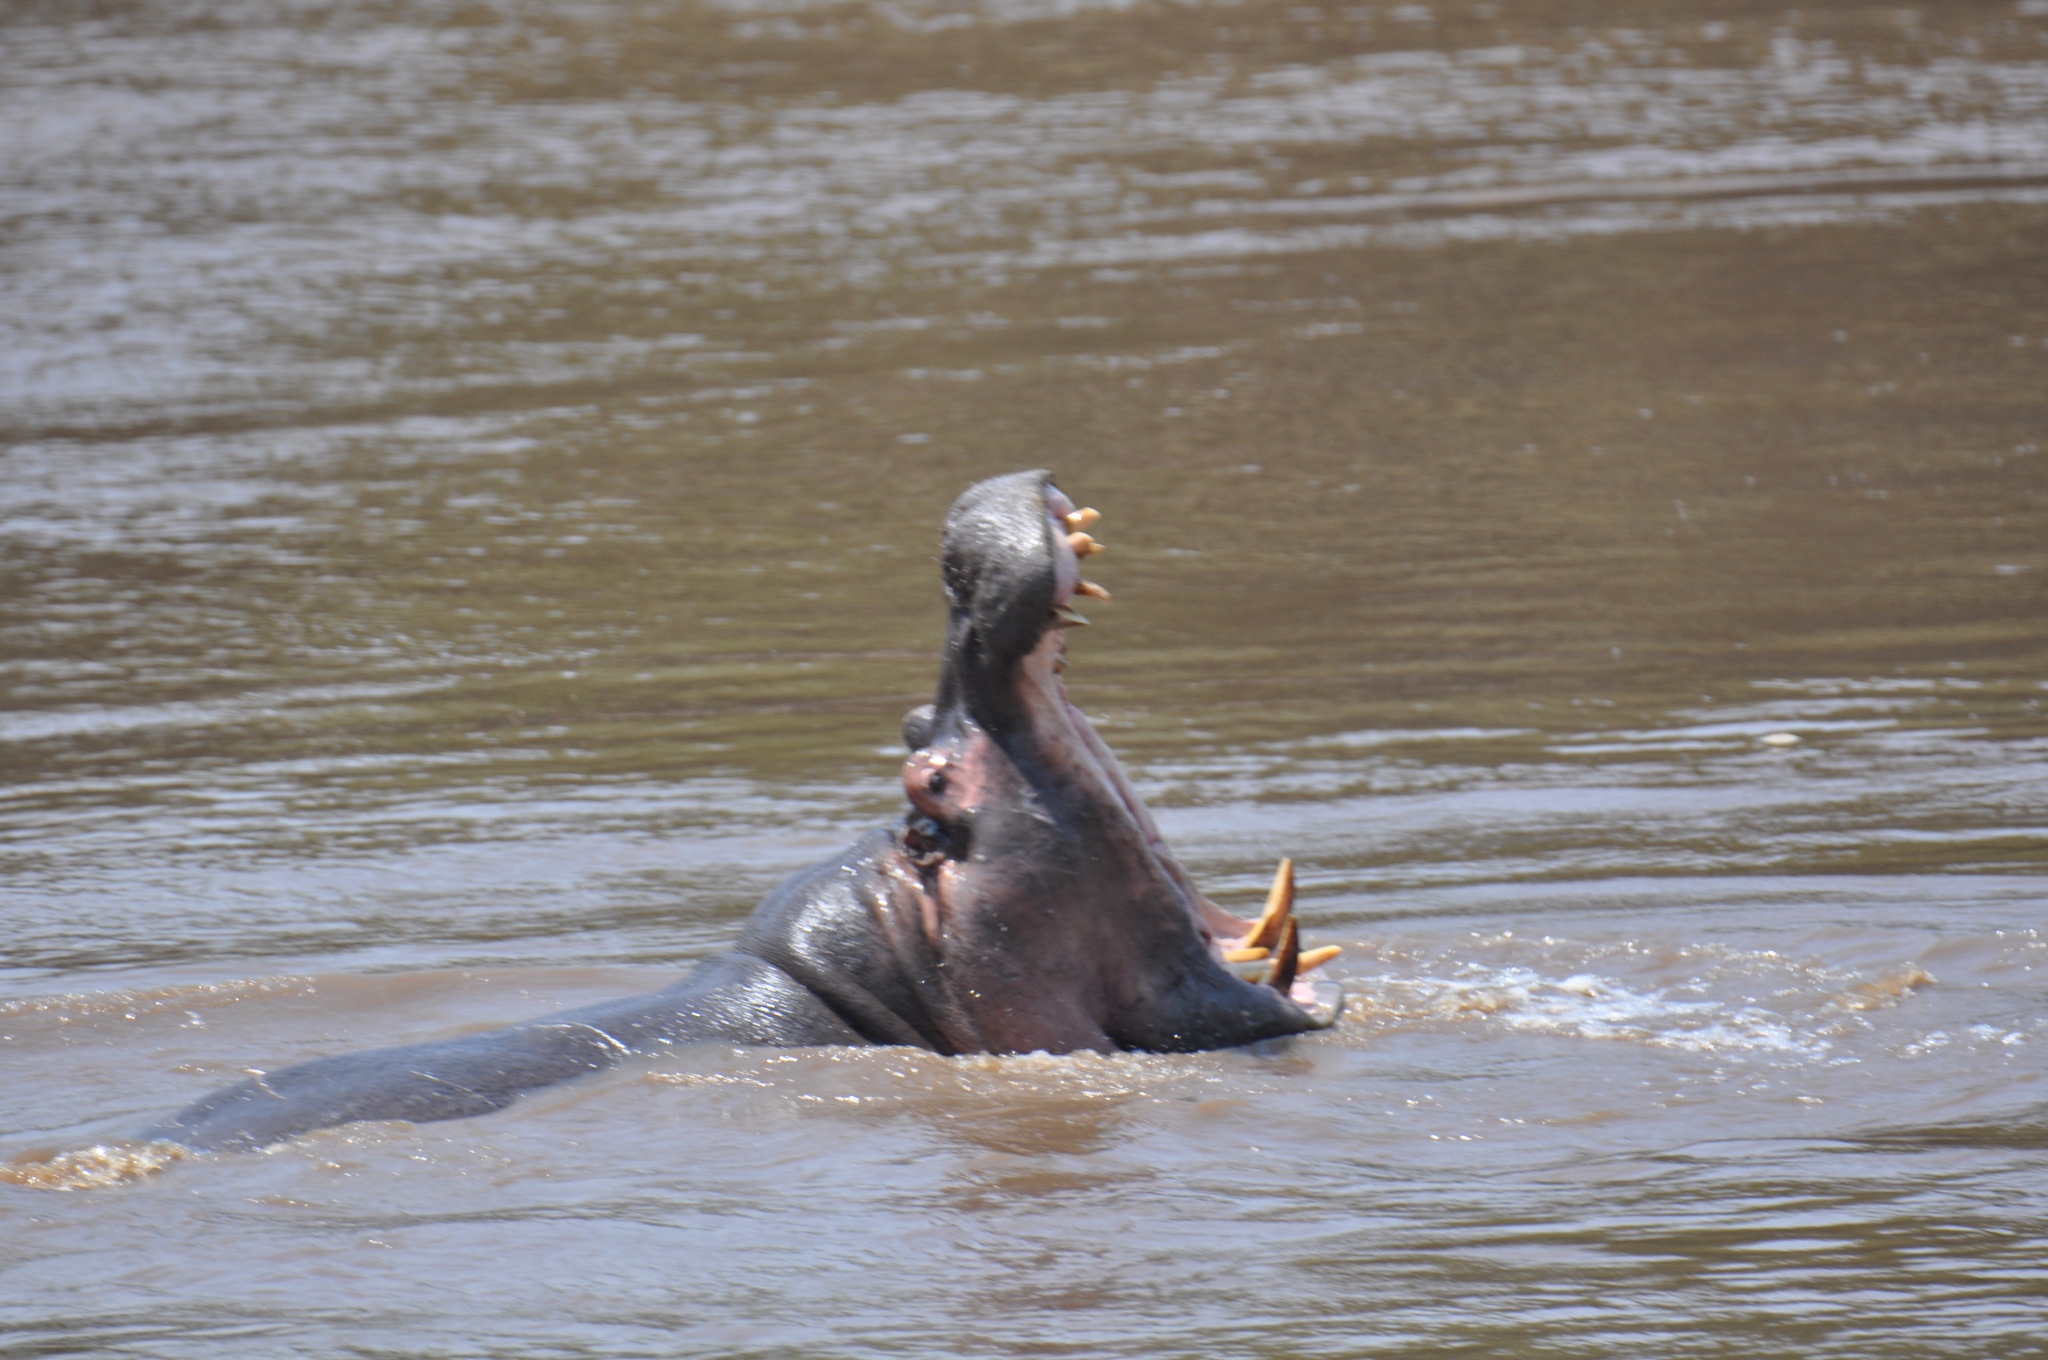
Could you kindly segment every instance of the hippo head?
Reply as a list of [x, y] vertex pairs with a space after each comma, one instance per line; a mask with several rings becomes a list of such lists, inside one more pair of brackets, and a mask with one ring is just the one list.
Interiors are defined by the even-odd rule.
[[938, 696], [906, 718], [905, 788], [911, 805], [891, 854], [896, 917], [917, 934], [929, 1038], [950, 1051], [1202, 1050], [1326, 1027], [1336, 1019], [1342, 991], [1296, 976], [1335, 950], [1299, 955], [1291, 911], [1291, 869], [1284, 864], [1266, 915], [1256, 923], [1222, 911], [1195, 890], [1111, 752], [1065, 694], [1061, 675], [1069, 629], [1086, 622], [1071, 606], [1077, 596], [1107, 600], [1107, 593], [1081, 577], [1081, 559], [1101, 549], [1085, 531], [1099, 516], [1072, 503], [1042, 470], [984, 480], [961, 495], [948, 515], [943, 536], [943, 576], [950, 611]]

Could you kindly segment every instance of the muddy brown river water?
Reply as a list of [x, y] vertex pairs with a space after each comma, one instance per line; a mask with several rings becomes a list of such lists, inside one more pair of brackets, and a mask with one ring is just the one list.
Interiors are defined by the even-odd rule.
[[[1198, 0], [16, 1], [0, 26], [0, 1356], [2024, 1357], [2048, 1352], [2048, 3], [1328, 3]], [[663, 984], [718, 947], [775, 880], [897, 812], [897, 721], [935, 674], [937, 520], [969, 480], [1040, 465], [1105, 514], [1104, 607], [1067, 676], [1213, 896], [1242, 908], [1283, 853], [1300, 862], [1310, 942], [1341, 942], [1351, 1012], [1331, 1034], [1212, 1055], [945, 1059], [916, 1051], [693, 1051], [552, 1091], [484, 1120], [331, 1129], [264, 1154], [177, 1159], [131, 1135], [238, 1073], [377, 1043], [454, 1034]]]

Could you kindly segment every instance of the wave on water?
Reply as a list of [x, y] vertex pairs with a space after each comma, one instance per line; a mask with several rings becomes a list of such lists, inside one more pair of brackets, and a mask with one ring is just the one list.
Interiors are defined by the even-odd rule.
[[0, 1182], [32, 1189], [65, 1191], [108, 1188], [144, 1179], [191, 1155], [189, 1150], [175, 1143], [153, 1141], [134, 1143], [97, 1144], [84, 1148], [47, 1154], [28, 1153], [0, 1165]]
[[[1515, 963], [1415, 959], [1411, 967], [1350, 979], [1352, 1021], [1381, 1029], [1423, 1021], [1486, 1022], [1520, 1032], [1581, 1039], [1626, 1041], [1681, 1052], [1727, 1056], [1776, 1055], [1802, 1062], [1826, 1061], [1856, 1013], [1895, 1005], [1936, 978], [1918, 965], [1903, 964], [1868, 978], [1789, 959], [1772, 951], [1726, 951], [1704, 948], [1650, 951], [1624, 944], [1622, 954], [1643, 954], [1664, 971], [1675, 961], [1695, 964], [1688, 977], [1667, 983], [1627, 979], [1582, 968], [1575, 970]], [[1484, 943], [1511, 944], [1511, 933]]]
[[236, 1005], [247, 1000], [311, 994], [315, 979], [301, 974], [201, 983], [180, 983], [103, 992], [65, 992], [0, 999], [0, 1021], [29, 1017], [55, 1016], [62, 1020], [95, 1016], [117, 1016], [132, 1020], [140, 1016]]

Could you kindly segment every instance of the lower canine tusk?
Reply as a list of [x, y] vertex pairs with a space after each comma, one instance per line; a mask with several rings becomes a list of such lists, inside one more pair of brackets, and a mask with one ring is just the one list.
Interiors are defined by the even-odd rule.
[[1289, 858], [1280, 861], [1262, 914], [1252, 930], [1241, 943], [1242, 948], [1272, 948], [1281, 936], [1283, 924], [1290, 914], [1295, 892], [1293, 861]]
[[1099, 584], [1085, 580], [1079, 580], [1075, 587], [1075, 594], [1099, 600], [1104, 603], [1109, 603], [1111, 599], [1110, 592]]
[[1298, 956], [1297, 973], [1305, 973], [1338, 956], [1342, 950], [1342, 946], [1328, 945], [1303, 952]]
[[1073, 532], [1068, 535], [1068, 543], [1078, 558], [1084, 558], [1103, 551], [1105, 547], [1084, 532]]
[[1298, 973], [1300, 956], [1297, 924], [1291, 915], [1286, 919], [1279, 945], [1264, 981], [1284, 994], [1290, 989]]

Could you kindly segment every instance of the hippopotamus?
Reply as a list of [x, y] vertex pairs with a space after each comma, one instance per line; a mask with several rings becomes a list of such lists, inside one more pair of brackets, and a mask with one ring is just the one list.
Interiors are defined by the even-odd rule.
[[792, 876], [757, 905], [730, 951], [704, 960], [672, 987], [463, 1037], [320, 1058], [252, 1077], [206, 1096], [145, 1134], [199, 1151], [254, 1149], [323, 1127], [368, 1120], [439, 1121], [497, 1112], [528, 1093], [680, 1044], [709, 1041], [771, 1046], [909, 1045], [944, 1053], [1188, 1052], [1232, 1047], [1325, 1028], [1338, 1019], [1342, 988], [1302, 976], [1337, 950], [1302, 951], [1294, 916], [1292, 863], [1283, 860], [1263, 915], [1252, 921], [1223, 910], [1196, 890], [1106, 744], [1066, 696], [1061, 675], [1078, 597], [1107, 601], [1109, 592], [1081, 576], [1081, 561], [1102, 548], [1087, 531], [1101, 516], [1070, 501], [1043, 469], [996, 477], [969, 487], [949, 510], [942, 536], [942, 576], [949, 613], [936, 695], [904, 720], [906, 812], [829, 859]]

